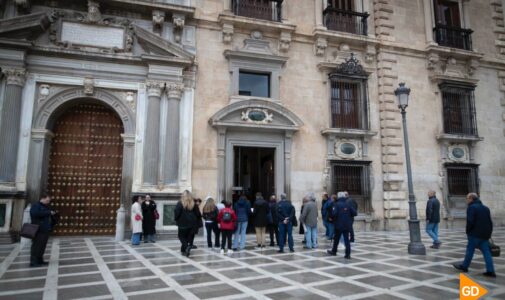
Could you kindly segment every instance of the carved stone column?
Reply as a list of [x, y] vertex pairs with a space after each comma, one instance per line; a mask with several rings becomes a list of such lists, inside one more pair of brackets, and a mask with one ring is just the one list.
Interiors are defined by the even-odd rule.
[[3, 105], [1, 113], [0, 134], [0, 182], [5, 182], [14, 183], [16, 178], [16, 169], [20, 127], [21, 117], [22, 93], [23, 87], [25, 83], [26, 70], [19, 68], [8, 68], [3, 71], [7, 78], [7, 83], [4, 96]]
[[164, 166], [164, 182], [167, 184], [174, 184], [178, 183], [179, 165], [180, 116], [180, 102], [184, 89], [184, 85], [181, 83], [169, 83], [167, 86], [167, 115], [166, 138], [166, 150]]
[[158, 181], [159, 151], [160, 123], [160, 109], [161, 93], [165, 83], [153, 81], [146, 82], [148, 97], [144, 145], [143, 183], [150, 185], [157, 185]]
[[[27, 187], [28, 203], [35, 203], [39, 201], [41, 192], [45, 192], [47, 188], [47, 176], [44, 181], [40, 179], [45, 177], [43, 175], [48, 173], [49, 162], [51, 142], [54, 135], [52, 132], [44, 128], [33, 128], [31, 132], [31, 140], [29, 154], [29, 168], [27, 174]], [[46, 191], [50, 193], [52, 191]]]
[[291, 199], [291, 166], [291, 159], [292, 139], [293, 133], [291, 132], [287, 132], [285, 133], [284, 142], [284, 161], [285, 171], [284, 169], [285, 175], [284, 192], [287, 195], [288, 199]]
[[218, 181], [218, 189], [217, 200], [219, 204], [226, 196], [226, 177], [225, 170], [226, 164], [225, 160], [226, 156], [226, 128], [220, 126], [218, 129], [217, 151], [218, 169], [217, 177]]
[[426, 40], [427, 44], [435, 44], [433, 36], [433, 12], [432, 5], [433, 1], [431, 0], [425, 0], [423, 1], [424, 11], [425, 28]]

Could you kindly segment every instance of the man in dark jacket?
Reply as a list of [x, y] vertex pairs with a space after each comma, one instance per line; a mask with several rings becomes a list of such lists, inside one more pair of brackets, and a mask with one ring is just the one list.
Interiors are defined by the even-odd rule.
[[430, 247], [437, 250], [441, 244], [438, 237], [438, 228], [440, 221], [440, 203], [436, 196], [435, 190], [428, 192], [429, 201], [427, 201], [426, 214], [426, 231], [428, 235], [432, 238], [434, 244]]
[[49, 236], [49, 235], [52, 230], [52, 221], [51, 216], [55, 215], [55, 211], [52, 210], [49, 205], [51, 200], [50, 195], [42, 195], [40, 201], [34, 204], [30, 209], [31, 223], [39, 225], [39, 228], [35, 237], [32, 241], [31, 250], [30, 263], [30, 267], [38, 267], [49, 264], [43, 260], [43, 256], [45, 251]]
[[[352, 198], [350, 197], [348, 192], [346, 190], [345, 193], [347, 201], [346, 199], [346, 201], [349, 206], [353, 207], [357, 214], [358, 210], [358, 205], [356, 201]], [[354, 216], [352, 216], [351, 219], [352, 220], [350, 232], [350, 242], [353, 243], [355, 242], [355, 238], [353, 226], [354, 220]]]
[[467, 210], [467, 217], [466, 232], [468, 240], [466, 251], [465, 258], [462, 264], [453, 264], [455, 268], [464, 272], [467, 272], [473, 258], [475, 248], [479, 248], [483, 254], [486, 266], [486, 272], [482, 275], [490, 277], [496, 277], [490, 249], [489, 240], [491, 238], [493, 227], [489, 207], [484, 206], [476, 193], [471, 193], [467, 195], [467, 201], [468, 205]]
[[294, 252], [294, 245], [292, 233], [292, 221], [295, 214], [295, 209], [291, 202], [286, 198], [286, 194], [282, 193], [281, 196], [281, 200], [278, 204], [277, 212], [277, 216], [279, 229], [279, 253], [284, 253], [284, 248], [286, 237], [286, 232], [288, 237], [288, 244], [290, 252]]
[[324, 210], [325, 205], [329, 198], [329, 196], [327, 192], [324, 192], [322, 196], [321, 205], [321, 215], [324, 227], [325, 227], [325, 235], [328, 239], [329, 233], [329, 228], [330, 224], [325, 217], [326, 216], [326, 212]]
[[356, 210], [346, 202], [345, 192], [340, 192], [337, 194], [338, 198], [337, 200], [333, 205], [331, 214], [335, 228], [335, 234], [333, 242], [333, 247], [331, 250], [327, 250], [327, 254], [335, 256], [336, 255], [340, 238], [343, 235], [345, 246], [345, 258], [350, 260], [351, 248], [349, 237], [349, 233], [352, 226], [352, 217], [356, 216]]
[[276, 197], [277, 196], [273, 195], [270, 198], [269, 206], [270, 208], [271, 218], [271, 222], [268, 226], [270, 237], [270, 246], [275, 246], [274, 241], [274, 236], [275, 238], [276, 244], [279, 245], [279, 239], [278, 222], [279, 224], [277, 217], [277, 204]]

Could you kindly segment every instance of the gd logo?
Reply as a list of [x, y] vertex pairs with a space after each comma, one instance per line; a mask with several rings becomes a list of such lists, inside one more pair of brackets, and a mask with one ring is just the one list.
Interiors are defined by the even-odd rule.
[[488, 293], [488, 291], [483, 287], [462, 273], [460, 273], [460, 300], [475, 300], [479, 299]]

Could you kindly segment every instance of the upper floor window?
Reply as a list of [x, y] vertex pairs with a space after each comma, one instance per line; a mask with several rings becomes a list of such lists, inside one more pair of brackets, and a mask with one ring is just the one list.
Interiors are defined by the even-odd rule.
[[239, 95], [248, 96], [262, 97], [269, 98], [270, 96], [270, 74], [249, 72], [243, 71], [239, 71]]
[[232, 0], [232, 9], [235, 15], [278, 22], [282, 22], [282, 4], [283, 0]]
[[353, 54], [350, 59], [338, 66], [334, 72], [330, 74], [331, 90], [331, 125], [333, 128], [356, 129], [368, 130], [368, 121], [366, 89], [367, 75]]
[[369, 13], [359, 12], [356, 11], [354, 0], [329, 0], [328, 5], [323, 12], [324, 25], [330, 30], [335, 31], [339, 31], [362, 35], [367, 35], [367, 20]]
[[477, 131], [476, 116], [473, 91], [475, 87], [467, 86], [461, 86], [444, 83], [440, 85], [442, 95], [443, 109], [444, 133], [453, 134], [477, 136], [478, 135]]
[[434, 32], [435, 40], [439, 45], [467, 50], [472, 50], [471, 38], [472, 30], [463, 28], [462, 23], [460, 5], [459, 1], [455, 0], [434, 0], [435, 25]]

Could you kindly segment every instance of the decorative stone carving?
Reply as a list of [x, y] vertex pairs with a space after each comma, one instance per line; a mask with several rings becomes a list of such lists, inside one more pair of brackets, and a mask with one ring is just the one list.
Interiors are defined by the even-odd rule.
[[24, 86], [26, 79], [26, 71], [25, 69], [15, 68], [7, 68], [3, 70], [3, 72], [7, 79], [7, 85], [13, 85]]
[[286, 52], [289, 50], [291, 43], [292, 37], [290, 32], [281, 32], [279, 43], [279, 50], [282, 52]]
[[477, 68], [479, 67], [479, 61], [476, 59], [470, 59], [467, 64], [467, 70], [469, 75], [472, 76]]
[[169, 99], [178, 99], [180, 100], [184, 91], [184, 84], [180, 83], [167, 83], [166, 87], [167, 93]]
[[87, 95], [93, 95], [94, 91], [94, 79], [91, 77], [85, 77], [83, 81], [84, 90], [84, 94]]
[[449, 145], [447, 149], [448, 159], [455, 162], [469, 162], [469, 150], [468, 145], [462, 144], [451, 144], [453, 145]]
[[364, 58], [366, 63], [370, 64], [374, 62], [376, 55], [376, 50], [375, 45], [367, 45], [365, 54], [365, 58]]
[[249, 108], [245, 111], [242, 111], [241, 115], [241, 119], [246, 122], [258, 124], [265, 124], [272, 123], [273, 121], [273, 113], [270, 113], [267, 109]]
[[268, 41], [263, 39], [263, 34], [259, 31], [252, 31], [250, 36], [252, 37], [244, 40], [244, 47], [240, 50], [246, 52], [259, 54], [274, 55], [274, 53], [270, 47], [270, 45]]
[[354, 53], [351, 53], [351, 57], [344, 62], [338, 65], [332, 73], [330, 73], [330, 77], [337, 74], [340, 75], [364, 76], [368, 76], [368, 75], [359, 61], [355, 56]]
[[180, 43], [182, 39], [182, 35], [185, 23], [185, 16], [180, 14], [173, 14], [173, 24], [174, 38], [175, 42]]
[[43, 84], [39, 86], [39, 100], [38, 98], [39, 103], [43, 101], [49, 96], [50, 92], [50, 85], [47, 84]]
[[163, 11], [157, 10], [153, 10], [152, 14], [153, 30], [156, 31], [161, 32], [163, 28], [163, 24], [165, 21], [165, 12]]
[[148, 97], [161, 97], [161, 92], [164, 86], [164, 84], [163, 82], [153, 81], [147, 81], [146, 84], [147, 89]]
[[328, 46], [327, 40], [326, 38], [318, 37], [316, 41], [315, 47], [315, 51], [317, 56], [324, 56], [325, 54], [326, 49]]
[[233, 24], [225, 23], [224, 22], [222, 26], [223, 42], [226, 44], [228, 44], [232, 42], [233, 40], [234, 28]]
[[362, 147], [360, 142], [356, 140], [345, 139], [341, 139], [337, 141], [336, 141], [334, 145], [334, 151], [336, 156], [343, 159], [358, 159], [362, 157]]
[[88, 0], [88, 9], [87, 20], [91, 23], [96, 23], [100, 21], [101, 21], [102, 18], [101, 13], [99, 8], [100, 6], [98, 2], [90, 0]]
[[439, 54], [431, 52], [433, 53], [429, 53], [427, 57], [427, 69], [431, 71], [435, 71], [440, 60]]
[[126, 92], [124, 98], [129, 107], [131, 108], [134, 113], [136, 110], [136, 94], [133, 92]]

